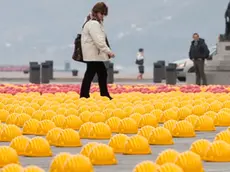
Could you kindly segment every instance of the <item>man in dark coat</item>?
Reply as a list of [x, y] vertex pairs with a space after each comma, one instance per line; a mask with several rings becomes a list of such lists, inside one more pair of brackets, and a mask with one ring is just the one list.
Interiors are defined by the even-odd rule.
[[207, 81], [206, 76], [204, 71], [205, 59], [207, 59], [209, 57], [209, 53], [210, 53], [208, 48], [206, 44], [204, 39], [200, 38], [198, 33], [194, 33], [193, 36], [193, 40], [191, 43], [190, 49], [189, 52], [189, 58], [194, 62], [194, 66], [196, 75], [196, 83], [197, 85], [201, 85], [201, 80], [203, 81], [203, 85], [207, 85]]
[[225, 12], [225, 24], [226, 22], [225, 35], [228, 39], [230, 35], [230, 1], [228, 5], [228, 6]]

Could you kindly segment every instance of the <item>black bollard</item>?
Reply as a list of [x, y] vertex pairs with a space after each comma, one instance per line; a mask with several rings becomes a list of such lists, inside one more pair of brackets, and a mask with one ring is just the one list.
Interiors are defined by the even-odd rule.
[[166, 84], [172, 85], [176, 85], [177, 77], [176, 73], [176, 69], [175, 65], [170, 65], [172, 66], [167, 66], [166, 69]]
[[50, 72], [50, 67], [49, 63], [44, 62], [42, 63], [41, 64], [41, 83], [44, 84], [48, 84], [50, 81], [50, 74], [49, 76]]
[[65, 69], [63, 70], [67, 71], [70, 71], [71, 70], [71, 66], [69, 62], [66, 62], [65, 65]]
[[72, 76], [78, 76], [78, 70], [72, 70]]
[[44, 61], [49, 64], [49, 78], [50, 80], [54, 79], [53, 76], [53, 61], [51, 60], [46, 60], [48, 61]]
[[[30, 71], [32, 66], [37, 65], [39, 65], [38, 62], [29, 62], [29, 73]], [[29, 82], [31, 82], [31, 79], [32, 75], [29, 75]]]
[[107, 69], [108, 69], [111, 62], [109, 61], [105, 61], [104, 64], [106, 68]]
[[38, 64], [34, 63], [30, 63], [29, 76], [29, 82], [35, 84], [40, 84], [40, 65], [37, 63]]
[[107, 79], [107, 83], [112, 84], [114, 83], [114, 64], [110, 62], [107, 69], [108, 77]]
[[153, 68], [153, 82], [156, 83], [161, 83], [162, 81], [162, 64], [158, 63], [154, 63], [153, 66], [154, 70]]
[[38, 62], [29, 62], [29, 66], [36, 65], [38, 65]]
[[98, 81], [98, 77], [96, 73], [92, 81], [93, 83], [97, 83]]
[[23, 72], [24, 74], [28, 74], [29, 72], [29, 70], [24, 70]]
[[162, 77], [162, 79], [164, 79], [166, 78], [166, 70], [165, 61], [161, 60], [160, 60], [156, 62], [159, 63], [162, 65], [161, 71]]
[[[113, 74], [114, 70], [114, 64], [109, 61], [105, 61], [104, 63], [107, 70], [108, 77], [107, 78], [107, 83], [114, 83], [114, 72]], [[96, 73], [95, 75], [92, 82], [95, 83], [99, 82], [98, 81], [98, 77]]]
[[114, 74], [119, 74], [119, 70], [114, 70]]
[[[99, 82], [98, 81], [98, 75], [96, 73], [95, 75], [92, 82], [95, 83]], [[106, 68], [107, 70], [109, 66], [109, 61], [105, 61], [104, 64]]]

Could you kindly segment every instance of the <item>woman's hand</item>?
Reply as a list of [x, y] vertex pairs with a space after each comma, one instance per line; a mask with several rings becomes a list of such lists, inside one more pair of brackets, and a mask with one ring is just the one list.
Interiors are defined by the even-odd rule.
[[111, 58], [115, 57], [115, 54], [113, 52], [109, 52], [111, 53], [108, 53], [109, 58]]

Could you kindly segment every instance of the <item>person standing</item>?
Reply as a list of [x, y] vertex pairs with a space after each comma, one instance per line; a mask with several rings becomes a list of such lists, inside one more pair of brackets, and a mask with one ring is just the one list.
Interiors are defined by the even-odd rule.
[[227, 39], [230, 35], [230, 3], [229, 1], [227, 8], [225, 12], [225, 25], [226, 23], [225, 31], [225, 35]]
[[136, 61], [137, 66], [138, 64], [139, 76], [138, 74], [137, 79], [143, 79], [144, 69], [144, 49], [142, 48], [140, 48], [137, 54]]
[[201, 86], [201, 79], [203, 83], [202, 83], [203, 85], [207, 85], [207, 81], [205, 71], [204, 73], [205, 58], [206, 60], [209, 56], [209, 52], [210, 53], [208, 48], [206, 44], [204, 39], [200, 38], [198, 33], [194, 33], [193, 36], [193, 40], [191, 43], [190, 49], [189, 52], [189, 58], [193, 61], [196, 75], [196, 84]]
[[100, 91], [100, 95], [108, 97], [111, 101], [112, 98], [108, 92], [107, 83], [107, 71], [104, 62], [115, 56], [115, 55], [110, 48], [108, 42], [104, 29], [103, 23], [104, 17], [108, 15], [108, 9], [107, 5], [103, 2], [97, 2], [92, 9], [91, 14], [87, 18], [87, 20], [84, 25], [81, 36], [81, 43], [82, 49], [83, 59], [87, 66], [82, 83], [80, 93], [80, 98], [89, 98], [90, 96], [89, 91], [90, 93], [90, 87], [95, 74], [97, 74]]

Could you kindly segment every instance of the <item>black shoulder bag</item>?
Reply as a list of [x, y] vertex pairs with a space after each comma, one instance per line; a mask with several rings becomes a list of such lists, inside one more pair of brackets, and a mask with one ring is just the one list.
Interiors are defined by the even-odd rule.
[[[81, 44], [81, 34], [77, 34], [77, 36], [74, 42], [74, 51], [72, 57], [73, 60], [76, 61], [80, 62], [84, 62], [83, 57], [82, 49]], [[88, 21], [87, 21], [83, 24], [82, 29], [83, 29], [85, 25]]]
[[137, 58], [135, 62], [137, 65], [143, 65], [144, 63], [144, 59], [138, 60]]

